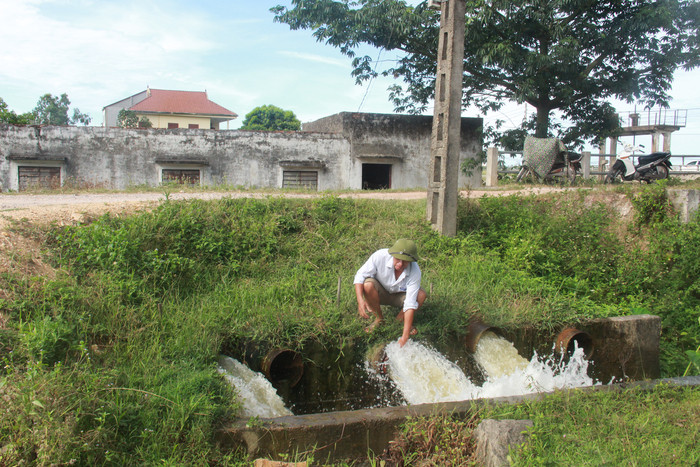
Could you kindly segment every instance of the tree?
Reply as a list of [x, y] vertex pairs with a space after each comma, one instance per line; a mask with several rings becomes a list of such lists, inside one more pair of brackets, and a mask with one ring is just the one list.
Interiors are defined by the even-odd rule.
[[[615, 131], [618, 125], [613, 108], [607, 101], [614, 98], [629, 102], [639, 101], [648, 107], [667, 106], [674, 71], [679, 68], [692, 69], [700, 64], [698, 29], [700, 5], [692, 0], [623, 0], [614, 2], [601, 0], [467, 1], [463, 91], [463, 108], [475, 106], [484, 113], [497, 110], [507, 102], [528, 103], [536, 109], [536, 118], [523, 127], [541, 137], [552, 133], [551, 117], [554, 110], [571, 126], [557, 130], [568, 142], [594, 139]], [[271, 9], [276, 21], [288, 24], [292, 30], [310, 29], [318, 40], [339, 48], [342, 53], [352, 58], [353, 74], [358, 84], [380, 74], [403, 79], [404, 85], [396, 84], [389, 89], [396, 112], [424, 113], [434, 95], [440, 13], [427, 9], [425, 1], [416, 7], [407, 6], [404, 0], [292, 0], [292, 7], [277, 6]], [[394, 64], [379, 70], [371, 57], [355, 55], [361, 44], [403, 53]]]
[[139, 118], [134, 111], [127, 109], [121, 109], [118, 114], [117, 119], [117, 126], [124, 128], [152, 128], [152, 122], [147, 117], [143, 116]]
[[73, 113], [73, 118], [69, 118], [68, 114], [70, 103], [67, 94], [63, 93], [60, 97], [56, 97], [49, 93], [47, 93], [40, 98], [36, 106], [32, 112], [36, 123], [39, 124], [64, 125], [75, 124], [79, 123], [87, 126], [91, 122], [91, 118], [86, 114], [81, 113], [76, 107]]
[[7, 123], [11, 124], [24, 125], [32, 123], [33, 117], [31, 113], [26, 113], [18, 115], [14, 111], [10, 110], [6, 102], [0, 97], [0, 123]]
[[255, 108], [247, 114], [240, 129], [243, 130], [263, 130], [270, 131], [299, 130], [301, 127], [301, 123], [292, 111], [286, 111], [273, 105], [264, 105]]
[[85, 126], [90, 125], [88, 124], [92, 121], [90, 116], [81, 112], [76, 108], [73, 113], [73, 117], [71, 118], [70, 123], [74, 124], [78, 124], [79, 123]]
[[124, 128], [136, 128], [138, 125], [138, 117], [133, 111], [126, 109], [122, 109], [118, 112], [117, 119], [117, 126]]

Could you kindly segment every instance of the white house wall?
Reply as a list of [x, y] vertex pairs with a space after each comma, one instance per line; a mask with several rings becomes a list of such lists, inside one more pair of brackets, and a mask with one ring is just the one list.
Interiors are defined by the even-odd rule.
[[148, 97], [148, 92], [145, 90], [136, 94], [112, 104], [103, 108], [103, 126], [108, 127], [116, 127], [117, 125], [118, 112], [123, 109], [127, 109], [135, 105]]
[[[169, 124], [177, 124], [179, 128], [189, 128], [189, 124], [198, 125], [198, 129], [211, 129], [211, 118], [190, 115], [174, 114], [167, 114], [147, 113], [135, 112], [135, 115], [140, 118], [144, 117], [151, 121], [152, 128], [161, 129], [165, 129], [169, 128]], [[218, 123], [216, 129], [218, 129]]]

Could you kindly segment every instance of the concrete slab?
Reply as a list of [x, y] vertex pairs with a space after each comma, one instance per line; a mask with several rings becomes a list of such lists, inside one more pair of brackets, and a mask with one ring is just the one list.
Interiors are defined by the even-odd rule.
[[[480, 407], [491, 404], [512, 404], [527, 400], [535, 400], [543, 398], [552, 393], [537, 393], [528, 395], [455, 402], [337, 412], [265, 419], [240, 420], [218, 432], [216, 441], [224, 450], [244, 450], [251, 459], [262, 457], [270, 459], [280, 459], [282, 455], [297, 456], [312, 454], [317, 462], [329, 462], [351, 459], [366, 459], [369, 453], [382, 454], [395, 437], [402, 423], [409, 417], [428, 417], [432, 415], [448, 414], [465, 417]], [[617, 391], [636, 386], [649, 389], [661, 383], [683, 385], [700, 386], [700, 377], [688, 377], [574, 389], [569, 391], [609, 390]]]
[[676, 210], [679, 214], [681, 221], [686, 223], [691, 221], [697, 215], [700, 202], [700, 190], [690, 189], [668, 189], [668, 195], [670, 200]]
[[511, 449], [516, 449], [527, 440], [526, 431], [533, 426], [532, 420], [499, 420], [485, 419], [477, 427], [474, 434], [477, 446], [476, 455], [476, 464], [480, 466], [489, 467], [494, 467], [509, 466], [510, 462], [508, 458]]

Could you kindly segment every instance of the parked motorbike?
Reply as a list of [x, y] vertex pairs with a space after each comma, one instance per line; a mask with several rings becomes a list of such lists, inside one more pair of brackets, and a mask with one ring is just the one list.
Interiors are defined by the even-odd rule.
[[555, 138], [539, 138], [526, 136], [523, 154], [523, 164], [516, 178], [517, 183], [529, 176], [546, 182], [559, 178], [564, 178], [573, 183], [578, 175], [582, 170], [582, 154], [568, 151], [561, 141]]
[[627, 144], [607, 174], [604, 181], [607, 184], [614, 183], [619, 179], [622, 181], [637, 181], [650, 183], [656, 180], [668, 178], [670, 169], [672, 165], [670, 161], [671, 152], [657, 152], [647, 155], [639, 155], [636, 166], [634, 163], [633, 158], [636, 152], [644, 148], [642, 145], [634, 146]]

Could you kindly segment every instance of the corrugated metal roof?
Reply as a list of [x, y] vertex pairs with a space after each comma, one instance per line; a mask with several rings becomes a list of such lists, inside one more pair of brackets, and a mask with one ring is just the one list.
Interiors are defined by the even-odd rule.
[[206, 92], [190, 91], [176, 91], [168, 90], [150, 89], [150, 96], [130, 108], [132, 111], [167, 113], [198, 114], [205, 115], [228, 116], [232, 118], [237, 117], [237, 114], [209, 100], [207, 96]]

